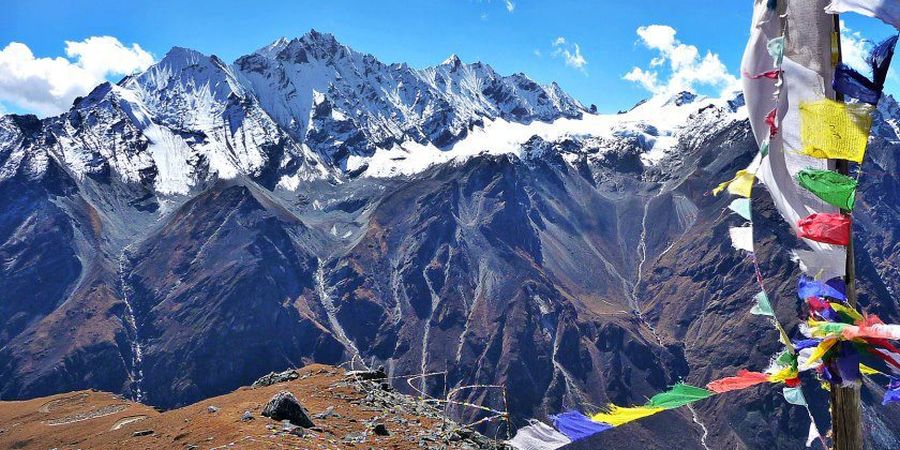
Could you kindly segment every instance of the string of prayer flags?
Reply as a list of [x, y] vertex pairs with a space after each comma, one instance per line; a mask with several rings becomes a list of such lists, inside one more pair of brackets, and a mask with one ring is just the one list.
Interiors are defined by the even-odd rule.
[[847, 210], [852, 210], [854, 205], [856, 192], [858, 185], [857, 181], [845, 175], [829, 170], [806, 169], [799, 172], [796, 177], [799, 184], [822, 200], [836, 207]]
[[865, 103], [847, 104], [825, 98], [817, 101], [805, 102], [799, 105], [801, 128], [802, 153], [815, 158], [824, 159], [842, 159], [861, 163], [863, 160], [872, 123], [873, 106]]
[[665, 410], [665, 408], [644, 406], [632, 407], [620, 407], [616, 405], [609, 405], [609, 411], [597, 413], [590, 417], [592, 420], [609, 424], [614, 427], [650, 416]]
[[747, 226], [743, 227], [733, 227], [729, 229], [729, 232], [734, 248], [752, 253], [754, 251], [753, 246], [753, 230], [752, 226]]
[[721, 393], [748, 388], [760, 384], [765, 383], [769, 381], [769, 375], [764, 373], [752, 372], [745, 369], [740, 369], [736, 376], [724, 378], [708, 383], [706, 388], [716, 393]]
[[830, 14], [840, 14], [848, 12], [852, 12], [881, 20], [886, 23], [900, 29], [900, 3], [895, 0], [832, 0], [825, 10]]
[[609, 424], [594, 421], [577, 411], [571, 410], [551, 417], [554, 427], [573, 442], [577, 441], [612, 428]]
[[849, 245], [851, 227], [851, 223], [849, 218], [839, 213], [814, 213], [809, 216], [799, 221], [798, 226], [799, 231], [798, 235], [802, 238], [810, 239], [818, 242], [845, 246]]
[[768, 316], [775, 317], [774, 309], [773, 309], [765, 292], [759, 292], [755, 297], [756, 303], [750, 312], [755, 315], [763, 315]]

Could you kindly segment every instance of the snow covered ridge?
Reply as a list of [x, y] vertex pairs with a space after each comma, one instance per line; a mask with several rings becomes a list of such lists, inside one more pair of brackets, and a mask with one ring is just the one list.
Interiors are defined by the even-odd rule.
[[304, 181], [323, 178], [337, 180], [358, 176], [385, 177], [415, 174], [432, 165], [485, 153], [522, 154], [522, 145], [535, 135], [551, 142], [563, 139], [594, 140], [636, 139], [644, 150], [641, 159], [647, 165], [657, 164], [674, 146], [693, 115], [710, 105], [729, 113], [727, 122], [743, 119], [741, 110], [729, 102], [682, 93], [668, 99], [652, 99], [623, 114], [597, 115], [567, 94], [555, 83], [542, 87], [521, 73], [503, 77], [484, 63], [464, 64], [455, 54], [438, 66], [416, 69], [404, 64], [386, 64], [341, 44], [331, 35], [312, 31], [297, 40], [279, 40], [230, 64], [192, 50], [175, 47], [155, 65], [114, 85], [106, 83], [75, 103], [68, 113], [39, 122], [44, 138], [25, 140], [15, 137], [17, 128], [8, 122], [0, 128], [0, 177], [11, 176], [24, 161], [39, 169], [41, 158], [54, 158], [79, 178], [112, 172], [126, 182], [142, 183], [163, 195], [186, 195], [209, 179], [251, 176], [271, 188], [297, 189]]
[[[549, 122], [534, 121], [529, 123], [512, 122], [501, 118], [485, 120], [484, 124], [474, 127], [463, 139], [443, 149], [433, 145], [407, 141], [398, 143], [389, 148], [379, 149], [371, 156], [351, 156], [346, 164], [349, 171], [360, 171], [367, 176], [384, 177], [415, 174], [435, 164], [461, 160], [481, 154], [512, 154], [525, 158], [525, 143], [535, 136], [552, 143], [570, 140], [599, 151], [595, 157], [615, 148], [615, 143], [625, 139], [633, 139], [643, 151], [639, 157], [644, 165], [651, 166], [663, 161], [677, 146], [680, 139], [692, 139], [695, 131], [702, 130], [704, 136], [713, 128], [722, 129], [746, 119], [746, 111], [739, 96], [733, 99], [713, 99], [683, 92], [670, 98], [656, 97], [641, 103], [629, 111], [617, 114], [594, 114], [585, 112], [578, 118], [563, 117]], [[703, 111], [714, 108], [718, 114], [704, 116]]]

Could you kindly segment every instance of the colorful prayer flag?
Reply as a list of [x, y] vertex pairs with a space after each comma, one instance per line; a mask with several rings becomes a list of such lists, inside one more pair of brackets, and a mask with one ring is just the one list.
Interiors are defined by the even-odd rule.
[[552, 416], [554, 427], [573, 442], [577, 441], [612, 428], [611, 425], [594, 421], [577, 411], [568, 411], [557, 415]]
[[814, 213], [798, 222], [799, 233], [799, 237], [823, 243], [847, 246], [850, 241], [851, 223], [849, 218], [839, 213]]
[[591, 420], [608, 424], [616, 427], [639, 419], [644, 418], [665, 410], [665, 408], [645, 406], [631, 407], [621, 407], [610, 404], [608, 412], [597, 413], [591, 416]]
[[760, 292], [755, 296], [756, 304], [751, 310], [751, 314], [758, 315], [762, 315], [774, 317], [775, 316], [774, 311], [765, 292]]
[[828, 170], [807, 169], [798, 173], [796, 177], [799, 184], [806, 189], [821, 199], [836, 207], [848, 210], [853, 209], [858, 182], [850, 177]]
[[746, 369], [742, 369], [733, 377], [728, 377], [713, 381], [707, 384], [708, 389], [716, 393], [721, 393], [748, 388], [760, 384], [765, 383], [769, 381], [769, 375], [763, 373], [747, 371]]
[[747, 220], [751, 220], [751, 203], [750, 199], [746, 198], [739, 198], [734, 200], [730, 203], [729, 208], [730, 209], [742, 217]]
[[799, 107], [801, 118], [801, 137], [803, 148], [802, 153], [820, 159], [843, 159], [859, 163], [863, 161], [871, 127], [873, 106], [865, 103], [846, 104], [825, 98], [817, 101], [801, 103]]
[[671, 409], [683, 406], [712, 396], [714, 392], [701, 388], [679, 383], [672, 387], [669, 391], [660, 393], [653, 396], [645, 406]]

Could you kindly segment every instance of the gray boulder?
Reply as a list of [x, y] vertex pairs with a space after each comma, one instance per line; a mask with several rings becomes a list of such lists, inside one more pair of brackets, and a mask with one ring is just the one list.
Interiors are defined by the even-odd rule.
[[266, 405], [262, 411], [262, 415], [278, 421], [288, 420], [292, 424], [306, 428], [315, 426], [309, 416], [309, 414], [293, 394], [287, 391], [281, 391], [274, 396]]

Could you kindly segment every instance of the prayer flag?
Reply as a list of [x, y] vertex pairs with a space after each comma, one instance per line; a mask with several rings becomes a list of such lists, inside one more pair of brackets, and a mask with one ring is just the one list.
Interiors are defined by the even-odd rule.
[[570, 444], [571, 440], [548, 425], [538, 421], [534, 421], [529, 425], [519, 429], [514, 437], [506, 443], [515, 448], [521, 450], [554, 450], [564, 446]]
[[751, 203], [750, 199], [746, 198], [739, 198], [734, 200], [733, 200], [729, 206], [729, 210], [730, 209], [742, 217], [747, 220], [751, 220]]
[[593, 421], [589, 418], [577, 411], [568, 411], [557, 415], [552, 416], [554, 427], [572, 441], [576, 441], [610, 429], [612, 426], [608, 424]]
[[858, 182], [851, 178], [833, 171], [828, 170], [806, 169], [797, 174], [796, 178], [800, 185], [821, 199], [836, 207], [848, 210], [853, 209]]
[[657, 407], [667, 409], [671, 409], [683, 406], [712, 396], [714, 392], [701, 388], [679, 383], [674, 386], [668, 391], [654, 395], [646, 405], [650, 407]]
[[851, 223], [849, 218], [839, 213], [814, 213], [806, 218], [802, 219], [798, 222], [799, 234], [800, 237], [813, 240], [819, 242], [847, 246], [850, 240]]
[[846, 295], [842, 292], [829, 284], [818, 281], [802, 274], [798, 282], [798, 297], [803, 300], [813, 297], [818, 297], [823, 298], [827, 297], [839, 300], [846, 300]]
[[879, 19], [888, 24], [900, 29], [900, 3], [895, 0], [832, 0], [830, 4], [826, 7], [826, 12], [833, 14], [839, 14], [851, 12]]
[[802, 390], [798, 387], [785, 387], [783, 390], [783, 394], [787, 402], [793, 404], [800, 406], [807, 406], [807, 403], [803, 395]]
[[591, 420], [608, 424], [614, 427], [643, 418], [647, 417], [665, 410], [665, 408], [647, 406], [629, 407], [621, 407], [614, 405], [609, 405], [609, 411], [595, 414], [591, 417]]
[[873, 106], [865, 103], [846, 104], [825, 98], [820, 100], [800, 104], [802, 153], [818, 159], [842, 159], [861, 163], [863, 160], [872, 123]]
[[758, 315], [762, 315], [774, 317], [775, 316], [774, 311], [771, 305], [765, 292], [760, 292], [755, 296], [756, 304], [751, 310], [751, 314]]
[[746, 369], [742, 369], [733, 377], [728, 377], [713, 381], [707, 384], [708, 389], [716, 393], [721, 393], [743, 389], [767, 382], [769, 381], [769, 374], [747, 371]]
[[753, 253], [753, 231], [752, 226], [748, 226], [744, 227], [733, 227], [728, 230], [731, 238], [733, 247], [740, 250], [744, 250]]

